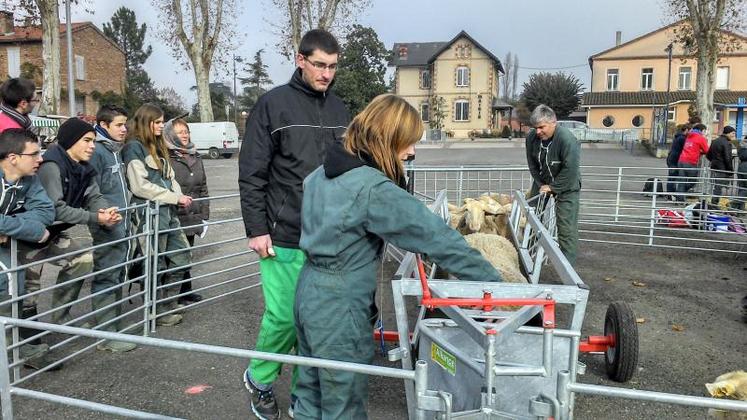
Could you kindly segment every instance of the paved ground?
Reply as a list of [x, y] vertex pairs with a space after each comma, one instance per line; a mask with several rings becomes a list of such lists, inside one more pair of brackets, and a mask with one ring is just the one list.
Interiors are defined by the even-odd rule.
[[[747, 367], [745, 324], [739, 322], [738, 299], [747, 293], [747, 262], [730, 255], [582, 243], [577, 272], [592, 289], [584, 330], [584, 334], [601, 334], [606, 306], [613, 300], [626, 300], [645, 322], [639, 325], [641, 341], [639, 370], [631, 382], [621, 386], [704, 396], [704, 384], [724, 372]], [[248, 419], [247, 396], [239, 379], [247, 361], [143, 347], [128, 354], [118, 355], [90, 352], [68, 363], [62, 371], [37, 376], [22, 385], [33, 389], [174, 416], [199, 419]], [[262, 308], [261, 290], [254, 288], [210, 303], [187, 313], [181, 326], [158, 329], [157, 337], [243, 348], [253, 348]], [[704, 411], [630, 401], [578, 396], [576, 419], [704, 418]], [[524, 148], [512, 146], [486, 148], [466, 143], [448, 148], [421, 148], [417, 153], [418, 164], [449, 165], [472, 164], [524, 164]], [[370, 418], [375, 419], [405, 419], [405, 406], [401, 381], [375, 379], [371, 380]], [[634, 155], [606, 145], [586, 145], [582, 155], [582, 164], [645, 166], [664, 166], [663, 161], [650, 158], [639, 152]], [[44, 402], [14, 397], [15, 412], [20, 419], [54, 418], [98, 419], [108, 417]], [[237, 160], [206, 161], [211, 194], [219, 195], [236, 192]], [[587, 374], [579, 378], [581, 382], [608, 384], [600, 356], [583, 356], [581, 360], [588, 364]], [[230, 199], [212, 204], [213, 220], [239, 217], [238, 200]], [[212, 227], [205, 242], [241, 237], [241, 223]], [[196, 252], [196, 258], [205, 259], [236, 252], [244, 248], [240, 240], [210, 252]], [[245, 256], [225, 262], [212, 263], [195, 269], [195, 274], [207, 273], [248, 261]], [[287, 406], [288, 371], [278, 384], [278, 394], [283, 407]], [[185, 393], [186, 388], [206, 384], [205, 392], [192, 395]], [[253, 265], [238, 272], [242, 276], [257, 272]], [[240, 282], [244, 285], [256, 284], [256, 276]], [[236, 273], [227, 273], [215, 277], [226, 279], [240, 275]], [[552, 281], [552, 270], [544, 270], [545, 281]], [[218, 279], [211, 278], [198, 284], [216, 283]], [[644, 283], [643, 287], [634, 286], [633, 281]]]

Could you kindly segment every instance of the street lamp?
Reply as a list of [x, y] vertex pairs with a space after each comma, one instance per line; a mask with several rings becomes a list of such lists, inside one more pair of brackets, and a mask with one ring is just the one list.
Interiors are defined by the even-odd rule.
[[668, 66], [667, 89], [665, 109], [665, 121], [663, 133], [659, 143], [663, 146], [666, 142], [666, 138], [668, 130], [669, 116], [670, 97], [671, 85], [671, 75], [672, 59], [673, 43], [670, 43], [665, 50], [668, 54]]
[[243, 59], [233, 54], [233, 84], [234, 106], [234, 123], [238, 124], [237, 113], [237, 95], [236, 74], [236, 63], [239, 62], [239, 63], [243, 62]]

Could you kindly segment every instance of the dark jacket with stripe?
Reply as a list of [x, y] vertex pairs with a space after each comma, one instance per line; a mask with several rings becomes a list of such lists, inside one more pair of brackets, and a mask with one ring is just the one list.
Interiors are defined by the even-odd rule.
[[541, 140], [536, 136], [536, 130], [531, 130], [526, 139], [526, 152], [529, 170], [533, 180], [530, 197], [536, 195], [542, 185], [549, 185], [552, 191], [559, 195], [570, 192], [580, 191], [581, 187], [580, 162], [580, 144], [571, 132], [565, 127], [556, 126], [556, 128], [544, 159], [540, 159], [542, 144]]
[[270, 234], [274, 245], [298, 249], [301, 221], [300, 217], [303, 179], [322, 164], [327, 147], [341, 137], [350, 119], [349, 113], [341, 100], [328, 90], [324, 93], [315, 91], [303, 81], [300, 69], [296, 69], [290, 82], [274, 89], [260, 97], [249, 117], [239, 159], [239, 183], [242, 214], [247, 237], [253, 237]]

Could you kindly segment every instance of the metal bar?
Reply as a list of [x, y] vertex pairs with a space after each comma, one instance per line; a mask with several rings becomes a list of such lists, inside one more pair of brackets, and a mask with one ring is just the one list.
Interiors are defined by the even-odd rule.
[[577, 383], [568, 383], [567, 388], [571, 392], [609, 397], [639, 400], [660, 403], [671, 404], [703, 408], [712, 408], [716, 409], [747, 412], [747, 401], [733, 400], [665, 393], [652, 391], [629, 389], [605, 386]]
[[181, 418], [166, 416], [140, 411], [123, 408], [105, 404], [88, 401], [57, 395], [21, 388], [13, 387], [11, 390], [13, 394], [34, 399], [57, 403], [113, 415], [131, 417], [129, 418], [150, 419], [177, 419], [181, 420]]
[[[18, 244], [16, 239], [11, 237], [11, 271], [8, 276], [10, 281], [8, 285], [11, 299], [11, 314], [13, 318], [20, 318], [22, 310], [22, 303], [19, 297], [18, 271], [16, 269], [18, 262]], [[20, 342], [20, 333], [17, 327], [13, 327], [11, 333], [11, 345]], [[20, 360], [20, 348], [14, 348], [12, 351], [12, 359], [15, 363]], [[13, 376], [14, 380], [18, 380], [21, 376], [20, 367], [13, 367]], [[5, 340], [5, 327], [3, 324], [3, 334]], [[1, 348], [7, 348], [7, 343]], [[6, 365], [7, 363], [7, 353], [6, 356]]]
[[13, 416], [10, 379], [9, 372], [9, 367], [7, 354], [7, 336], [5, 332], [6, 322], [0, 322], [0, 326], [2, 326], [2, 334], [0, 334], [0, 403], [2, 410], [2, 414], [3, 420], [12, 420]]
[[414, 377], [415, 385], [415, 398], [418, 403], [416, 407], [415, 406], [417, 420], [426, 420], [426, 414], [425, 410], [421, 409], [419, 403], [421, 398], [424, 397], [427, 391], [427, 363], [424, 361], [418, 360], [415, 365]]
[[[404, 350], [401, 360], [402, 369], [412, 369], [412, 361], [415, 356], [411, 355], [412, 347], [409, 336], [408, 318], [402, 288], [402, 284], [400, 280], [393, 280], [392, 284], [393, 306], [394, 304], [396, 322], [399, 339], [399, 347]], [[407, 381], [405, 384], [405, 391], [408, 410], [408, 418], [414, 418], [417, 401], [414, 386], [411, 382]], [[408, 253], [405, 259], [409, 257], [414, 258], [414, 254]], [[402, 264], [399, 270], [403, 269]]]

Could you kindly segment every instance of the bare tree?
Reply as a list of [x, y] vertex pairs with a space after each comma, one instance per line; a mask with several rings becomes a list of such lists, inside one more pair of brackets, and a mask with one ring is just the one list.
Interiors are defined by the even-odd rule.
[[514, 54], [512, 68], [512, 86], [510, 100], [516, 100], [517, 98], [518, 74], [520, 69], [519, 64], [518, 54]]
[[[174, 57], [187, 68], [191, 67], [194, 72], [197, 89], [198, 103], [201, 122], [212, 122], [214, 117], [211, 101], [209, 82], [210, 73], [215, 64], [214, 59], [219, 58], [218, 64], [226, 62], [220, 59], [231, 48], [231, 22], [236, 16], [232, 13], [235, 9], [234, 0], [217, 0], [213, 1], [201, 0], [152, 0], [154, 6], [161, 11], [162, 22], [170, 22], [162, 26], [159, 36], [171, 46]], [[188, 60], [183, 56], [185, 51]]]
[[512, 56], [511, 52], [508, 52], [505, 57], [503, 63], [504, 73], [503, 77], [501, 81], [502, 93], [502, 99], [505, 101], [509, 100], [512, 90], [511, 88], [513, 72], [514, 72], [513, 65]]
[[713, 99], [716, 81], [716, 67], [720, 55], [731, 52], [740, 47], [744, 42], [735, 32], [744, 31], [747, 9], [744, 5], [744, 0], [667, 0], [666, 5], [671, 16], [676, 20], [682, 20], [682, 24], [675, 26], [675, 40], [684, 50], [686, 55], [690, 55], [697, 58], [696, 98], [697, 112], [706, 125], [710, 126], [709, 122], [713, 120], [715, 113]]
[[303, 34], [309, 30], [318, 28], [330, 31], [341, 37], [345, 35], [359, 13], [370, 5], [370, 0], [271, 0], [272, 9], [281, 14], [281, 18], [270, 23], [279, 37], [278, 46], [283, 55], [292, 60], [298, 48]]

